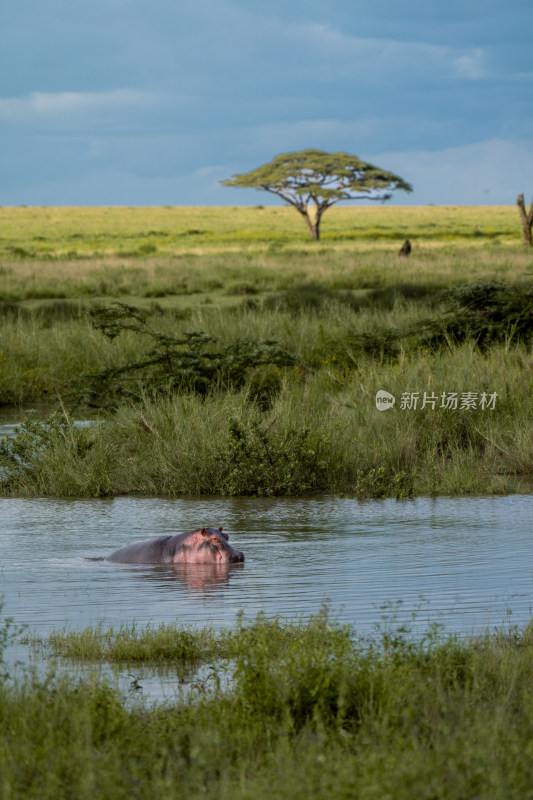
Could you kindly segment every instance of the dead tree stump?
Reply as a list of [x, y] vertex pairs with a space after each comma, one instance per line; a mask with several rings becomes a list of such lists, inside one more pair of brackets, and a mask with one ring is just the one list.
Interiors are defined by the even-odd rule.
[[533, 245], [532, 235], [533, 215], [533, 200], [528, 213], [524, 201], [524, 195], [520, 194], [517, 199], [517, 203], [521, 220], [523, 231], [524, 244], [528, 247]]

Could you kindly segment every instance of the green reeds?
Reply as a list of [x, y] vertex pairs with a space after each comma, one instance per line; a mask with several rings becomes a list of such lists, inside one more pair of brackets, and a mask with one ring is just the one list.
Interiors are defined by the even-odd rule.
[[63, 658], [75, 659], [86, 663], [93, 662], [163, 664], [172, 662], [197, 663], [227, 656], [229, 637], [223, 633], [216, 635], [212, 628], [206, 627], [200, 630], [177, 625], [148, 626], [140, 628], [133, 624], [129, 626], [125, 625], [116, 630], [112, 629], [102, 630], [101, 626], [80, 631], [67, 630], [55, 631], [48, 636], [45, 643], [47, 651]]
[[[330, 617], [325, 609], [307, 622], [287, 623], [276, 620], [241, 621], [235, 628], [220, 635], [221, 646], [231, 657], [231, 678], [223, 692], [219, 688], [160, 706], [128, 702], [107, 684], [95, 679], [75, 680], [51, 673], [44, 681], [31, 676], [14, 683], [0, 683], [0, 788], [5, 798], [146, 798], [255, 798], [393, 797], [397, 800], [479, 797], [495, 800], [520, 800], [531, 795], [533, 772], [530, 749], [533, 736], [533, 671], [531, 627], [463, 640], [440, 634], [435, 627], [419, 638], [388, 628], [365, 641]], [[109, 656], [109, 639], [100, 630], [102, 649], [96, 660]], [[143, 647], [142, 635], [132, 635], [131, 646]], [[198, 650], [204, 646], [203, 631], [197, 632]], [[162, 627], [158, 638], [169, 641]]]
[[[531, 358], [523, 347], [501, 344], [482, 354], [472, 342], [431, 353], [417, 350], [400, 354], [398, 361], [382, 363], [365, 360], [359, 369], [338, 368], [334, 359], [303, 378], [299, 367], [280, 368], [280, 381], [266, 407], [256, 401], [248, 385], [236, 392], [219, 392], [206, 396], [170, 394], [120, 405], [110, 420], [79, 430], [66, 418], [33, 441], [31, 429], [2, 445], [4, 480], [0, 485], [2, 493], [32, 496], [101, 496], [133, 493], [175, 496], [209, 494], [294, 495], [324, 491], [374, 497], [438, 494], [501, 493], [527, 489], [533, 474], [533, 448], [531, 437], [533, 398], [530, 389]], [[385, 390], [397, 398], [394, 408], [380, 413], [374, 404], [377, 390]], [[460, 408], [461, 398], [471, 392], [476, 396], [477, 408]], [[401, 407], [405, 395], [417, 394], [417, 408]], [[451, 393], [457, 394], [458, 407], [442, 407]], [[481, 395], [494, 400], [482, 408]]]

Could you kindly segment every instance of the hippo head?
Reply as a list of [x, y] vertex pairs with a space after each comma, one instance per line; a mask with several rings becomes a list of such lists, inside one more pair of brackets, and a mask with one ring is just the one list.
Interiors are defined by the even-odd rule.
[[188, 536], [181, 549], [174, 558], [174, 562], [199, 563], [236, 563], [245, 561], [243, 553], [235, 550], [229, 543], [229, 536], [219, 527], [218, 529], [208, 528], [203, 528], [193, 532]]

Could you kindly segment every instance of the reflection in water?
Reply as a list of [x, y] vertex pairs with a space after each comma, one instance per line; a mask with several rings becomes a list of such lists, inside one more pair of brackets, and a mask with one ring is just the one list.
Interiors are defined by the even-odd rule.
[[[366, 501], [328, 497], [305, 499], [204, 498], [198, 499], [121, 498], [101, 500], [0, 499], [0, 593], [5, 599], [4, 613], [40, 634], [66, 626], [80, 628], [100, 623], [105, 626], [167, 622], [220, 626], [233, 625], [240, 610], [249, 618], [259, 613], [294, 618], [316, 614], [327, 597], [334, 613], [362, 634], [371, 633], [389, 608], [394, 608], [399, 623], [410, 623], [413, 610], [420, 608], [417, 625], [422, 629], [435, 620], [449, 630], [463, 633], [507, 622], [525, 624], [533, 606], [533, 549], [531, 545], [532, 496], [512, 496], [491, 498], [419, 498], [413, 501]], [[246, 553], [245, 565], [121, 565], [100, 560], [127, 543], [193, 529], [212, 521], [223, 524], [234, 547]]]
[[[414, 633], [424, 631], [429, 623], [440, 622], [445, 629], [463, 634], [507, 623], [523, 625], [529, 620], [533, 603], [533, 549], [531, 545], [532, 496], [489, 498], [444, 498], [397, 502], [393, 500], [364, 502], [328, 497], [309, 499], [187, 499], [127, 498], [75, 501], [66, 500], [0, 499], [0, 597], [4, 595], [4, 613], [41, 636], [66, 626], [78, 629], [101, 623], [103, 628], [162, 623], [220, 627], [234, 625], [240, 612], [253, 619], [258, 612], [295, 619], [317, 613], [328, 597], [334, 614], [361, 634], [372, 634], [385, 617], [412, 626], [412, 613], [417, 612]], [[104, 557], [130, 542], [195, 529], [212, 521], [222, 522], [236, 548], [245, 552], [246, 563], [226, 565], [125, 565], [106, 562]], [[135, 666], [133, 678], [143, 684], [143, 697], [173, 698], [186, 674], [150, 677], [149, 670]], [[132, 669], [103, 668], [106, 675], [116, 675], [126, 694], [132, 683]], [[28, 658], [28, 651], [19, 647], [8, 654], [9, 663]], [[79, 666], [60, 666], [75, 675]]]
[[166, 564], [134, 566], [130, 565], [122, 567], [126, 572], [133, 573], [136, 577], [153, 582], [154, 588], [165, 589], [174, 587], [178, 590], [185, 588], [192, 592], [205, 594], [214, 586], [228, 583], [233, 572], [244, 569], [244, 562], [231, 564]]

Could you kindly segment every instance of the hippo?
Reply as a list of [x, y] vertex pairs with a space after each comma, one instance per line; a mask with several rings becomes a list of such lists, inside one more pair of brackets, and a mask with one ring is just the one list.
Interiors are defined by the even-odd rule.
[[223, 564], [244, 562], [244, 554], [234, 549], [228, 542], [229, 536], [223, 532], [222, 526], [217, 529], [203, 527], [196, 530], [183, 533], [173, 536], [166, 536], [136, 543], [124, 547], [111, 554], [106, 560], [119, 563], [158, 564]]

